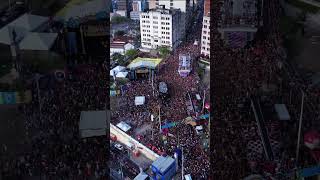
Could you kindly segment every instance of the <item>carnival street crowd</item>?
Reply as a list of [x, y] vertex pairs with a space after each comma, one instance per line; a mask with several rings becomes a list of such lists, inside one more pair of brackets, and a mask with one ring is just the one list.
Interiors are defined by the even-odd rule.
[[[176, 49], [167, 57], [161, 62], [153, 80], [143, 79], [139, 78], [126, 84], [126, 90], [122, 96], [118, 98], [120, 102], [118, 102], [120, 108], [116, 111], [112, 111], [111, 122], [116, 124], [123, 121], [133, 126], [136, 130], [128, 133], [159, 154], [164, 154], [173, 155], [177, 147], [184, 149], [184, 168], [185, 174], [191, 173], [193, 177], [201, 179], [208, 179], [209, 161], [209, 156], [202, 147], [202, 138], [196, 134], [195, 129], [183, 123], [183, 120], [188, 117], [187, 110], [188, 99], [187, 92], [201, 92], [206, 91], [206, 102], [210, 101], [208, 86], [204, 89], [200, 88], [200, 79], [195, 70], [185, 78], [181, 77], [178, 72], [179, 62], [179, 55], [191, 53], [193, 59], [200, 57], [200, 48], [192, 43], [196, 37], [200, 37], [198, 32], [191, 38], [193, 41], [187, 42]], [[165, 82], [168, 86], [170, 97], [168, 101], [162, 101], [159, 95], [158, 86], [159, 82]], [[159, 123], [158, 119], [159, 111], [160, 107], [162, 125], [166, 123], [177, 122], [178, 125], [169, 129], [166, 133], [159, 131]], [[146, 104], [143, 106], [135, 106], [134, 102], [135, 96], [146, 96]], [[140, 132], [140, 129], [148, 127], [146, 132]], [[153, 123], [150, 118], [151, 113], [155, 118]]]
[[104, 110], [106, 107], [106, 98], [108, 94], [107, 87], [107, 78], [106, 69], [100, 64], [94, 65], [82, 65], [70, 70], [66, 70], [66, 75], [64, 80], [55, 82], [45, 89], [40, 89], [41, 112], [40, 116], [36, 82], [32, 86], [33, 95], [31, 104], [23, 105], [20, 109], [25, 118], [25, 125], [27, 140], [25, 143], [26, 150], [15, 159], [10, 159], [8, 156], [1, 159], [0, 167], [4, 179], [9, 178], [22, 179], [40, 177], [50, 179], [107, 179], [107, 158], [108, 150], [106, 136], [81, 139], [79, 131], [80, 111], [97, 110]]
[[[282, 39], [282, 35], [279, 30], [279, 25], [281, 13], [280, 5], [274, 1], [268, 1], [265, 5], [265, 9], [264, 30], [261, 32], [257, 32], [256, 37], [248, 46], [237, 48], [230, 48], [221, 39], [217, 29], [213, 28], [213, 34], [211, 46], [213, 54], [211, 56], [214, 69], [213, 87], [210, 88], [213, 93], [214, 101], [212, 128], [210, 135], [211, 145], [213, 152], [211, 167], [211, 175], [217, 179], [238, 179], [243, 178], [251, 174], [260, 174], [268, 178], [273, 177], [279, 179], [286, 179], [286, 175], [292, 173], [295, 166], [295, 146], [291, 145], [297, 142], [295, 140], [280, 142], [283, 137], [297, 137], [297, 124], [290, 124], [280, 123], [278, 119], [271, 116], [266, 116], [265, 118], [268, 133], [275, 159], [269, 161], [264, 154], [263, 148], [258, 127], [255, 121], [255, 117], [251, 109], [250, 102], [250, 98], [260, 98], [262, 106], [269, 106], [273, 108], [273, 104], [282, 103], [287, 104], [290, 115], [293, 121], [297, 122], [300, 105], [293, 105], [288, 95], [290, 91], [288, 84], [293, 81], [296, 85], [291, 89], [305, 89], [305, 84], [296, 77], [289, 76], [285, 77], [289, 70], [286, 66], [281, 48], [283, 44]], [[314, 125], [319, 118], [318, 113], [310, 113], [314, 115], [307, 120]], [[311, 159], [302, 158], [305, 164], [314, 164]], [[218, 11], [219, 5], [216, 4], [216, 15], [218, 18], [220, 12]], [[295, 93], [296, 99], [300, 99], [301, 95]], [[319, 90], [314, 91], [313, 95], [318, 94]], [[316, 95], [311, 97], [318, 99]], [[271, 87], [276, 87], [272, 91]]]

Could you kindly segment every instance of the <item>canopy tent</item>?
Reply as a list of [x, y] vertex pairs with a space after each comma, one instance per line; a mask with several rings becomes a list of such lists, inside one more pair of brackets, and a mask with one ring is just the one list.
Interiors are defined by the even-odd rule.
[[116, 75], [120, 72], [124, 71], [126, 68], [122, 66], [116, 66], [116, 67], [110, 70], [110, 76], [112, 76]]
[[107, 12], [107, 5], [106, 0], [90, 0], [92, 1], [84, 0], [72, 0], [62, 9], [54, 16], [58, 19], [67, 20], [70, 18], [80, 18], [91, 15], [95, 15], [100, 14], [103, 12]]
[[123, 78], [127, 77], [128, 73], [129, 72], [120, 72], [116, 74], [116, 77], [119, 78]]
[[127, 66], [130, 70], [131, 69], [145, 68], [155, 69], [157, 65], [161, 62], [162, 59], [148, 58], [143, 58], [139, 57], [135, 59]]
[[25, 50], [50, 50], [54, 43], [57, 38], [58, 34], [56, 33], [28, 33], [25, 37], [20, 43], [19, 45], [20, 49]]
[[80, 116], [79, 131], [82, 138], [86, 138], [96, 136], [101, 136], [106, 135], [107, 125], [107, 112], [105, 111], [82, 111]]
[[192, 175], [188, 174], [184, 176], [185, 180], [192, 180], [191, 176]]
[[282, 120], [290, 120], [290, 116], [285, 104], [275, 104], [274, 106], [277, 113], [279, 119]]
[[131, 128], [131, 126], [126, 123], [127, 122], [122, 121], [121, 122], [116, 125], [116, 126], [122, 130], [122, 131], [126, 132], [130, 130]]
[[29, 14], [25, 14], [0, 29], [0, 43], [7, 44], [7, 45], [11, 44], [13, 39], [12, 34], [13, 30], [15, 31], [17, 36], [15, 40], [19, 41], [24, 38], [24, 37], [27, 33], [35, 30], [47, 22], [48, 22], [49, 18], [41, 16]]
[[144, 172], [140, 172], [134, 179], [135, 180], [144, 180], [148, 179], [149, 176], [145, 173]]
[[145, 96], [136, 96], [135, 99], [135, 104], [136, 106], [141, 105], [143, 105], [145, 102]]

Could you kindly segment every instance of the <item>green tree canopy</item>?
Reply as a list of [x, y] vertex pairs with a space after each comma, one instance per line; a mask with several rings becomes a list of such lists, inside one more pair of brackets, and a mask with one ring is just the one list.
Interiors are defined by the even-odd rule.
[[163, 58], [169, 55], [170, 53], [170, 52], [169, 48], [165, 46], [162, 46], [158, 48], [159, 53], [162, 58]]
[[138, 54], [138, 50], [134, 49], [130, 49], [132, 50], [128, 50], [125, 55], [127, 57], [130, 59], [135, 58]]
[[123, 23], [129, 21], [129, 19], [125, 17], [121, 16], [114, 16], [113, 18], [112, 16], [111, 23], [114, 24], [118, 24]]

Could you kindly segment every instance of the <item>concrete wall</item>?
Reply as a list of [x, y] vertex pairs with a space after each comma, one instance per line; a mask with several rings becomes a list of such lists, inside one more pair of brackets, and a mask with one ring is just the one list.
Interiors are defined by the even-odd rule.
[[130, 136], [121, 130], [117, 127], [113, 125], [110, 122], [110, 133], [115, 135], [117, 137], [117, 141], [118, 141], [121, 143], [126, 145], [127, 146], [134, 145], [134, 147], [138, 148], [141, 153], [142, 154], [149, 159], [153, 161], [154, 161], [160, 156], [154, 152], [136, 140], [134, 139]]

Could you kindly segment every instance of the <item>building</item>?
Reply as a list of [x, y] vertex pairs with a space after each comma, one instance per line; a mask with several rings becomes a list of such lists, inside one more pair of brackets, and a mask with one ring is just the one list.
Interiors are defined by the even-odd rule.
[[110, 43], [110, 56], [114, 54], [114, 53], [118, 53], [124, 55], [127, 51], [135, 48], [133, 44], [119, 41], [114, 41]]
[[130, 2], [132, 1], [128, 0], [118, 0], [117, 3], [117, 9], [116, 13], [121, 15], [122, 16], [129, 17], [129, 16], [131, 9], [131, 4]]
[[228, 0], [223, 3], [221, 13], [222, 11], [221, 19], [218, 24], [218, 29], [221, 34], [221, 36], [230, 47], [241, 47], [245, 46], [248, 42], [253, 40], [254, 36], [258, 29], [262, 24], [262, 0], [244, 0], [234, 1]]
[[181, 22], [183, 26], [182, 26], [181, 33], [182, 31], [184, 36], [186, 32], [185, 32], [188, 27], [190, 27], [191, 23], [191, 19], [193, 6], [194, 4], [192, 0], [150, 0], [149, 3], [149, 8], [152, 9], [158, 8], [173, 9], [180, 9], [181, 13]]
[[146, 10], [147, 9], [147, 5], [146, 0], [134, 0], [132, 3], [132, 11], [130, 13], [130, 18], [134, 20], [139, 20], [140, 14], [142, 12]]
[[154, 10], [150, 10], [146, 12], [140, 14], [140, 21], [141, 43], [141, 47], [145, 49], [157, 49], [158, 47], [165, 46], [170, 47], [171, 50], [178, 46], [182, 37], [182, 30], [181, 11], [176, 9], [166, 10], [168, 9], [156, 9]]
[[210, 0], [205, 0], [204, 5], [204, 12], [202, 28], [201, 43], [201, 54], [204, 54], [202, 55], [210, 57]]

